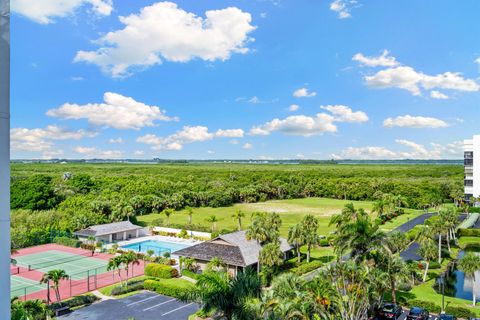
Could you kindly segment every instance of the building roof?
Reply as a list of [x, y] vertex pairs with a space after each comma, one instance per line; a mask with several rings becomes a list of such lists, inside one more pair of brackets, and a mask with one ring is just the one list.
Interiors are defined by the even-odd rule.
[[[233, 233], [222, 235], [209, 241], [176, 251], [174, 254], [180, 256], [192, 257], [196, 259], [208, 261], [215, 257], [220, 258], [225, 264], [245, 267], [252, 265], [258, 262], [259, 254], [262, 248], [255, 240], [247, 240], [245, 231], [238, 231]], [[280, 238], [280, 248], [282, 252], [286, 252], [292, 249], [292, 248], [285, 239]]]
[[100, 236], [129, 231], [137, 230], [143, 228], [133, 224], [129, 221], [118, 222], [114, 223], [98, 225], [91, 226], [85, 229], [74, 232], [75, 235], [80, 236]]

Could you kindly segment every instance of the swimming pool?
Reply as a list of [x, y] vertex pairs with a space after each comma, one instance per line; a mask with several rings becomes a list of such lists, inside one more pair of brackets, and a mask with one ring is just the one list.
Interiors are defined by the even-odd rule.
[[190, 244], [178, 243], [164, 241], [154, 240], [149, 240], [130, 244], [121, 246], [121, 248], [129, 250], [133, 250], [138, 252], [147, 253], [148, 250], [153, 250], [154, 254], [158, 256], [162, 255], [166, 252], [174, 253], [174, 252], [187, 247], [191, 246]]

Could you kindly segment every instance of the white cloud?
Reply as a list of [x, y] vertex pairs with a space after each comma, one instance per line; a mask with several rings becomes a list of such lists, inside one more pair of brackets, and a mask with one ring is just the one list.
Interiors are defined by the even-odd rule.
[[225, 130], [219, 129], [215, 134], [216, 137], [225, 137], [236, 138], [240, 138], [244, 136], [244, 130], [242, 129], [229, 129]]
[[241, 147], [244, 149], [252, 149], [253, 147], [254, 146], [250, 143], [246, 143]]
[[315, 92], [308, 92], [310, 91], [306, 88], [301, 88], [294, 91], [293, 96], [298, 98], [307, 97], [313, 97], [317, 95], [317, 93]]
[[330, 112], [334, 115], [334, 121], [343, 122], [359, 122], [359, 123], [368, 121], [368, 117], [366, 113], [362, 111], [353, 112], [351, 108], [347, 106], [341, 105], [329, 105], [325, 106], [321, 106], [320, 108], [326, 110]]
[[120, 22], [126, 27], [110, 32], [95, 42], [101, 46], [97, 51], [78, 51], [73, 61], [91, 63], [97, 65], [106, 73], [114, 77], [124, 77], [129, 75], [136, 69], [144, 69], [159, 64], [163, 61], [180, 62], [187, 62], [196, 58], [207, 61], [228, 60], [232, 54], [237, 53], [244, 54], [248, 52], [247, 43], [254, 40], [248, 36], [255, 28], [251, 23], [251, 15], [235, 7], [217, 10], [210, 10], [205, 12], [205, 18], [197, 16], [193, 13], [182, 10], [174, 2], [158, 2], [150, 6], [144, 7], [139, 14], [132, 14], [126, 17], [120, 17]]
[[239, 143], [239, 141], [235, 139], [233, 139], [228, 142], [233, 145], [238, 145]]
[[49, 109], [46, 114], [53, 117], [57, 117], [63, 119], [87, 119], [89, 123], [100, 126], [105, 126], [120, 129], [140, 129], [146, 126], [154, 126], [156, 120], [165, 121], [177, 120], [165, 115], [165, 111], [156, 106], [151, 106], [136, 101], [132, 98], [107, 91], [104, 95], [104, 103], [90, 103], [83, 105], [65, 103], [57, 109]]
[[109, 139], [109, 141], [108, 142], [112, 144], [119, 144], [123, 143], [123, 139], [120, 137], [118, 138], [113, 138]]
[[406, 115], [402, 116], [399, 116], [395, 118], [388, 118], [384, 120], [383, 125], [385, 127], [392, 128], [392, 127], [415, 128], [438, 128], [447, 127], [448, 123], [440, 119], [429, 117], [417, 116]]
[[289, 111], [293, 112], [297, 111], [300, 107], [299, 105], [295, 104], [291, 104], [288, 109]]
[[358, 1], [354, 0], [334, 0], [334, 1], [330, 3], [330, 10], [335, 11], [340, 19], [350, 18], [351, 16], [351, 12], [352, 8], [356, 7], [358, 3]]
[[83, 77], [79, 76], [72, 76], [71, 79], [73, 81], [83, 81], [84, 79]]
[[174, 151], [182, 150], [184, 144], [207, 141], [215, 138], [234, 137], [243, 137], [244, 133], [242, 129], [225, 129], [227, 130], [220, 129], [213, 133], [209, 132], [208, 128], [204, 126], [184, 126], [183, 129], [173, 134], [166, 137], [159, 137], [152, 134], [148, 134], [140, 137], [135, 141], [142, 143], [152, 145], [152, 149], [159, 151], [163, 150]]
[[146, 153], [142, 150], [135, 150], [134, 153], [135, 156], [142, 156]]
[[443, 99], [441, 100], [450, 99], [448, 98], [450, 97], [445, 94], [441, 92], [434, 90], [430, 92], [430, 97], [436, 99]]
[[401, 139], [396, 139], [395, 142], [400, 145], [408, 149], [405, 151], [395, 151], [379, 146], [355, 147], [350, 147], [340, 152], [340, 154], [331, 154], [332, 158], [337, 159], [432, 159], [455, 158], [460, 157], [463, 151], [463, 141], [457, 141], [443, 145], [435, 143], [430, 143], [431, 148], [426, 148], [425, 146], [409, 140]]
[[333, 117], [324, 113], [319, 113], [313, 117], [301, 115], [290, 116], [284, 119], [280, 119], [276, 118], [260, 126], [254, 127], [250, 130], [250, 134], [255, 135], [270, 135], [271, 133], [276, 131], [281, 132], [287, 135], [292, 135], [309, 136], [322, 134], [326, 132], [336, 132], [337, 128], [333, 123], [334, 119]]
[[368, 116], [362, 111], [353, 112], [351, 108], [341, 105], [330, 105], [326, 106], [321, 106], [322, 109], [329, 111], [333, 114], [319, 113], [314, 116], [298, 115], [290, 116], [284, 119], [280, 119], [276, 118], [262, 125], [251, 128], [249, 133], [252, 135], [269, 135], [273, 132], [277, 131], [287, 135], [298, 135], [306, 137], [330, 132], [331, 133], [336, 132], [337, 128], [334, 122], [357, 122], [359, 123], [368, 121]]
[[407, 66], [400, 66], [398, 67], [386, 69], [379, 71], [373, 75], [364, 77], [366, 84], [373, 88], [398, 88], [406, 90], [415, 95], [421, 95], [421, 88], [426, 90], [437, 89], [445, 89], [463, 91], [480, 91], [480, 85], [472, 79], [463, 78], [460, 73], [447, 72], [433, 76], [427, 75], [421, 72], [418, 72], [411, 67]]
[[97, 136], [96, 132], [81, 130], [73, 131], [64, 129], [54, 125], [50, 125], [45, 128], [37, 128], [33, 129], [23, 128], [14, 128], [10, 130], [11, 146], [12, 151], [37, 152], [41, 152], [43, 158], [50, 158], [62, 155], [63, 151], [55, 147], [54, 141], [63, 140], [79, 140], [83, 138]]
[[215, 154], [215, 151], [209, 150], [207, 150], [207, 153], [210, 154]]
[[110, 15], [113, 9], [112, 0], [35, 0], [11, 0], [11, 11], [24, 16], [38, 23], [45, 24], [49, 24], [54, 22], [56, 17], [57, 18], [65, 17], [74, 14], [75, 10], [84, 5], [88, 4], [92, 7], [92, 11], [96, 14], [106, 16]]
[[370, 56], [365, 56], [361, 53], [358, 53], [353, 56], [352, 60], [358, 62], [362, 65], [373, 67], [381, 66], [386, 67], [394, 67], [398, 65], [400, 65], [399, 64], [393, 56], [389, 56], [389, 51], [385, 49], [384, 49], [381, 55], [379, 56], [374, 57]]
[[78, 146], [73, 149], [74, 153], [75, 152], [82, 155], [82, 157], [87, 158], [111, 159], [121, 158], [123, 154], [123, 152], [118, 150], [101, 150], [94, 147], [88, 147]]

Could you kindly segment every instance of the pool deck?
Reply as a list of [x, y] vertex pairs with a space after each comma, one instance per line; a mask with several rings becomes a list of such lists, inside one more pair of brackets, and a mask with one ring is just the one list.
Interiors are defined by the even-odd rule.
[[[124, 241], [120, 241], [116, 243], [119, 247], [143, 242], [152, 240], [153, 241], [170, 242], [170, 243], [187, 245], [190, 246], [200, 243], [201, 243], [201, 241], [190, 239], [184, 239], [173, 237], [162, 236], [158, 235], [153, 235], [155, 236], [146, 236], [128, 240]], [[112, 244], [110, 244], [106, 246], [112, 246]]]

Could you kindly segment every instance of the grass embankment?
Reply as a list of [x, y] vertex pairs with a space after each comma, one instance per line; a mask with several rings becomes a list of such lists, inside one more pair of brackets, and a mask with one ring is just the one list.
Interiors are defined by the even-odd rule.
[[[138, 293], [143, 290], [137, 290], [118, 295], [114, 295], [112, 294], [112, 290], [116, 288], [122, 286], [118, 283], [112, 285], [101, 288], [98, 291], [102, 294], [108, 296], [114, 297], [118, 299], [127, 297]], [[128, 282], [129, 284], [144, 280], [148, 278], [149, 277], [143, 276], [139, 276], [129, 279]]]
[[[213, 225], [205, 220], [214, 214], [218, 219], [216, 230], [228, 229], [233, 230], [237, 228], [237, 221], [231, 217], [238, 210], [245, 212], [245, 216], [242, 220], [242, 227], [250, 225], [252, 212], [276, 212], [282, 217], [282, 224], [280, 231], [282, 236], [287, 236], [289, 227], [299, 222], [304, 215], [309, 214], [315, 215], [319, 220], [319, 234], [326, 235], [335, 230], [333, 226], [328, 226], [331, 216], [340, 212], [347, 203], [352, 203], [358, 208], [362, 208], [369, 212], [371, 211], [373, 202], [367, 201], [355, 201], [320, 198], [304, 198], [300, 199], [278, 200], [255, 203], [243, 203], [227, 207], [213, 208], [209, 207], [193, 208], [192, 224], [199, 225], [209, 228]], [[381, 226], [382, 230], [386, 231], [390, 231], [402, 224], [422, 214], [421, 210], [406, 209], [406, 214], [398, 217]], [[153, 226], [156, 219], [162, 219], [165, 225], [167, 221], [165, 216], [161, 214], [151, 214], [137, 217], [140, 224]], [[187, 224], [189, 218], [185, 210], [180, 210], [171, 215], [169, 221], [172, 224]]]

